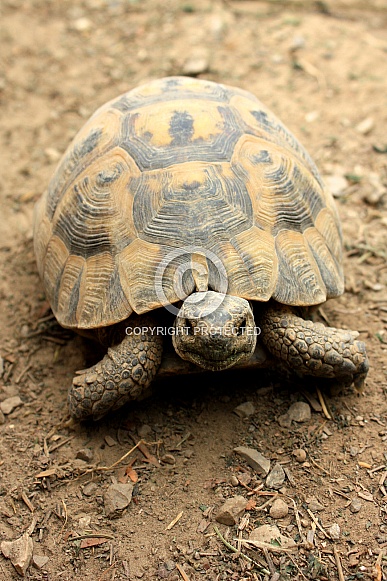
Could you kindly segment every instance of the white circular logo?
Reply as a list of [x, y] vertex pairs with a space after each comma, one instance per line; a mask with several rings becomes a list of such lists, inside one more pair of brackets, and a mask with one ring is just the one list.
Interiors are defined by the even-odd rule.
[[[207, 280], [209, 268], [208, 264], [204, 264], [201, 258], [208, 263], [212, 263], [213, 267], [211, 271], [216, 273], [217, 283], [217, 290], [222, 298], [219, 304], [215, 300], [213, 311], [217, 308], [227, 293], [228, 285], [227, 273], [222, 261], [212, 252], [207, 249], [197, 246], [192, 245], [176, 249], [167, 254], [159, 264], [156, 271], [154, 286], [157, 297], [162, 305], [170, 312], [177, 316], [179, 309], [170, 303], [164, 290], [164, 279], [172, 280], [174, 294], [181, 300], [187, 299], [187, 292], [184, 288], [184, 277], [189, 273], [195, 270], [196, 279]], [[197, 301], [201, 300], [200, 292], [198, 292]], [[166, 269], [173, 272], [166, 275]]]

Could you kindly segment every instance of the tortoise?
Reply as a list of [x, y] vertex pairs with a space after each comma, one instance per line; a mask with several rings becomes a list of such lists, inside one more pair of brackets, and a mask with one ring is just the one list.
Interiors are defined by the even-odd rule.
[[97, 418], [142, 395], [162, 367], [163, 347], [173, 344], [175, 357], [188, 362], [188, 367], [216, 371], [236, 366], [263, 365], [263, 351], [271, 362], [301, 376], [332, 379], [362, 389], [369, 367], [365, 346], [355, 331], [338, 329], [310, 320], [313, 308], [344, 292], [341, 227], [333, 199], [306, 150], [272, 112], [248, 91], [210, 81], [186, 77], [170, 77], [145, 83], [100, 107], [71, 142], [36, 208], [34, 220], [34, 245], [39, 273], [55, 317], [62, 326], [93, 337], [109, 348], [101, 361], [74, 377], [68, 398], [70, 414], [76, 419]]

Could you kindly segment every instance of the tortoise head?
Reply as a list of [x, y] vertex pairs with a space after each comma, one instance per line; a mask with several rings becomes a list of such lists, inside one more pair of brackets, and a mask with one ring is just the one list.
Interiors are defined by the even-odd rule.
[[220, 370], [229, 368], [237, 363], [249, 358], [254, 351], [256, 344], [255, 324], [252, 310], [248, 302], [244, 299], [212, 291], [196, 292], [186, 298], [177, 315], [174, 325], [173, 345], [177, 353], [181, 358], [189, 361], [207, 370]]

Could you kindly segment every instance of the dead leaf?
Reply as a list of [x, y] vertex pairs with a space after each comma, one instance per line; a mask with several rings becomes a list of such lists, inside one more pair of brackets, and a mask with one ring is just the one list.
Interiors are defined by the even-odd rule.
[[100, 545], [105, 543], [109, 541], [109, 539], [105, 538], [97, 537], [99, 538], [94, 537], [92, 538], [86, 538], [81, 541], [80, 546], [81, 549]]
[[56, 474], [56, 468], [52, 468], [41, 472], [36, 475], [35, 478], [43, 478], [51, 476]]
[[246, 510], [248, 511], [254, 509], [256, 506], [256, 500], [252, 498], [250, 498], [247, 503], [245, 509]]
[[138, 445], [138, 448], [142, 453], [144, 455], [148, 462], [158, 467], [160, 466], [155, 456], [150, 453], [148, 449], [144, 443], [140, 442]]
[[130, 479], [133, 483], [136, 483], [138, 480], [138, 473], [133, 469], [131, 465], [127, 465], [129, 466], [127, 467], [125, 473]]

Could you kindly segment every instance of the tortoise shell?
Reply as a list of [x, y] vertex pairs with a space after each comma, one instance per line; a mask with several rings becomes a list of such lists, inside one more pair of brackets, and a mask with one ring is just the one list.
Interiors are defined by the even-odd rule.
[[[180, 300], [195, 291], [195, 280], [187, 265], [196, 251], [208, 258], [209, 288], [223, 292], [215, 257], [220, 260], [229, 284], [226, 292], [252, 301], [268, 301], [271, 297], [280, 303], [290, 305], [315, 305], [343, 293], [342, 244], [340, 224], [332, 196], [323, 183], [314, 164], [302, 146], [269, 109], [249, 92], [209, 81], [180, 77], [171, 77], [148, 83], [124, 94], [101, 107], [84, 126], [67, 149], [45, 193], [37, 204], [34, 228], [34, 241], [39, 271], [55, 316], [63, 326], [84, 329], [110, 325], [125, 319], [134, 311], [140, 314]], [[162, 298], [155, 282], [163, 264]], [[180, 293], [176, 288], [176, 273], [183, 270]]]

